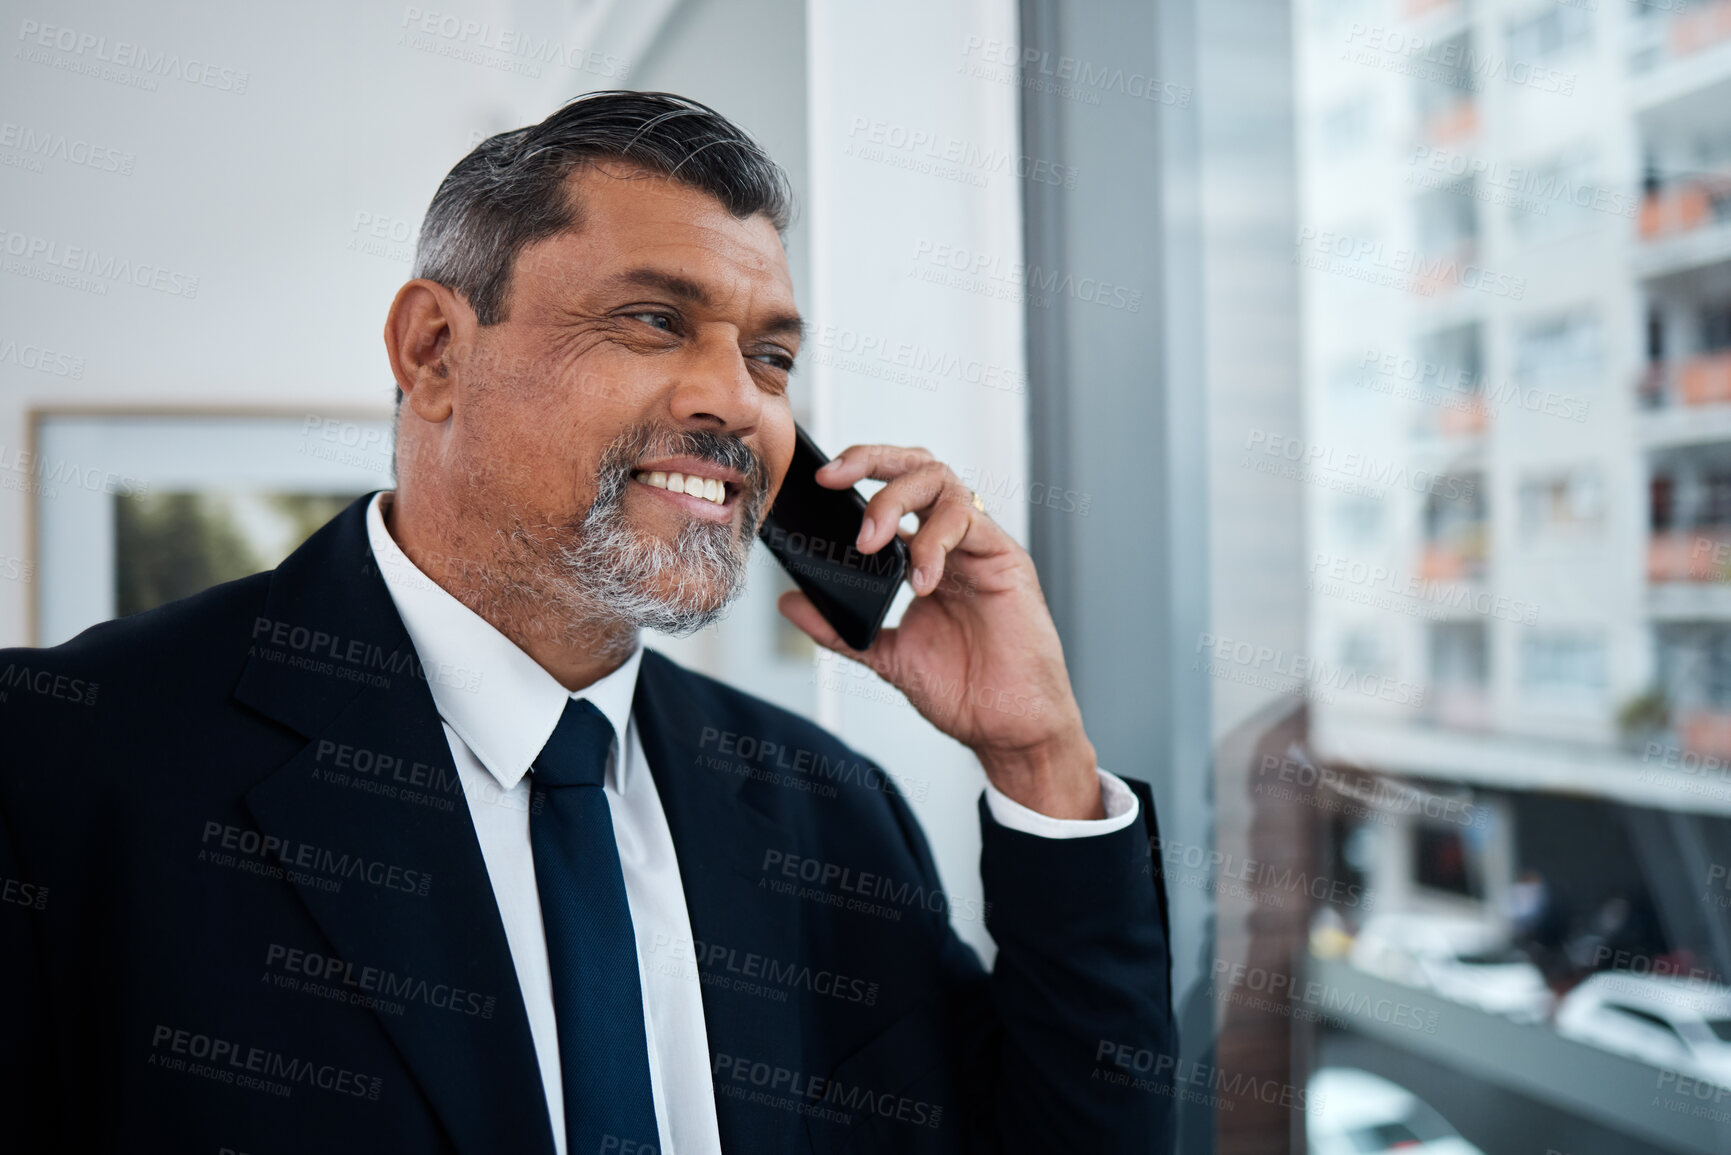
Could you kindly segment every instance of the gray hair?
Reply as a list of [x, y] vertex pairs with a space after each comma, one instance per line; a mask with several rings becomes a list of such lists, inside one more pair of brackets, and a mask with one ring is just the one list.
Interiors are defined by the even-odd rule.
[[608, 159], [626, 161], [713, 196], [739, 220], [762, 213], [782, 233], [792, 221], [793, 201], [786, 173], [742, 130], [702, 103], [665, 92], [603, 91], [574, 98], [539, 124], [491, 136], [458, 162], [441, 183], [422, 222], [413, 276], [438, 282], [464, 296], [483, 326], [503, 322], [513, 267], [523, 248], [580, 225], [582, 208], [568, 193], [565, 179], [582, 165]]

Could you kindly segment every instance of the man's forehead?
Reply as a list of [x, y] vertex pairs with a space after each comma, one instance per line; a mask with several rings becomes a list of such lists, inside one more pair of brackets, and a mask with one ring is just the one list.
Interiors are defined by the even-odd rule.
[[784, 334], [802, 332], [784, 248], [771, 220], [761, 214], [738, 219], [715, 197], [658, 173], [633, 166], [586, 164], [567, 179], [568, 194], [574, 197], [576, 227], [528, 246], [517, 256], [509, 294], [533, 312], [538, 306], [522, 294], [560, 310], [581, 300], [616, 296], [632, 288], [670, 294], [698, 308], [746, 307], [754, 316], [754, 326]]
[[663, 259], [683, 249], [692, 250], [687, 259], [705, 253], [737, 267], [739, 272], [755, 277], [765, 276], [791, 285], [785, 250], [772, 222], [762, 213], [740, 219], [711, 194], [659, 172], [615, 161], [583, 165], [567, 178], [567, 193], [575, 199], [577, 229], [565, 236], [570, 250], [589, 249], [589, 258], [617, 255], [620, 264], [645, 264], [652, 253], [660, 252]]

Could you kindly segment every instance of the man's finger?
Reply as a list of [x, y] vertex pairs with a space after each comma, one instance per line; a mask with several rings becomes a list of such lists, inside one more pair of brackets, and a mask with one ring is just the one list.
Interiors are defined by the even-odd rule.
[[848, 487], [868, 478], [889, 481], [936, 462], [934, 456], [927, 449], [871, 444], [850, 446], [817, 471], [816, 477], [824, 487], [839, 489]]
[[855, 545], [863, 553], [874, 553], [888, 543], [902, 517], [909, 512], [919, 514], [930, 507], [941, 495], [953, 479], [947, 468], [933, 462], [915, 472], [901, 475], [891, 481], [867, 502], [861, 531]]
[[959, 502], [943, 502], [924, 523], [909, 545], [912, 572], [909, 580], [916, 594], [923, 596], [936, 589], [943, 575], [948, 554], [958, 546], [969, 532], [974, 519], [972, 506]]

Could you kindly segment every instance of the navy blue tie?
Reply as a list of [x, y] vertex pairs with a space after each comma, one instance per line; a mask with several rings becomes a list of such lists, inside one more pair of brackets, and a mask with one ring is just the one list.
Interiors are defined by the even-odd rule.
[[605, 716], [588, 700], [571, 700], [532, 768], [530, 833], [538, 892], [548, 947], [561, 1069], [568, 1155], [584, 1155], [609, 1150], [659, 1149], [633, 927], [603, 779], [614, 733]]

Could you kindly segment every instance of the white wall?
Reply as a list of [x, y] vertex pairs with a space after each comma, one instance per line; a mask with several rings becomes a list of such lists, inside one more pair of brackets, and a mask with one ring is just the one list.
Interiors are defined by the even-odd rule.
[[[1022, 307], [995, 272], [1021, 261], [1017, 88], [964, 70], [986, 42], [1015, 42], [1015, 7], [1007, 0], [937, 5], [908, 0], [862, 5], [815, 3], [808, 8], [812, 285], [811, 380], [815, 437], [828, 448], [875, 441], [928, 447], [990, 498], [994, 517], [1025, 542], [1027, 518], [1026, 396], [1000, 385], [1025, 381]], [[956, 911], [978, 898], [978, 828], [973, 809], [984, 779], [971, 753], [924, 723], [903, 701], [878, 697], [875, 680], [825, 662], [819, 718], [908, 781]], [[963, 263], [991, 262], [964, 287], [920, 280], [917, 273], [943, 269], [942, 246], [968, 253]], [[977, 919], [955, 919], [962, 936], [988, 952], [991, 943]], [[917, 384], [900, 383], [896, 370], [907, 372]]]

